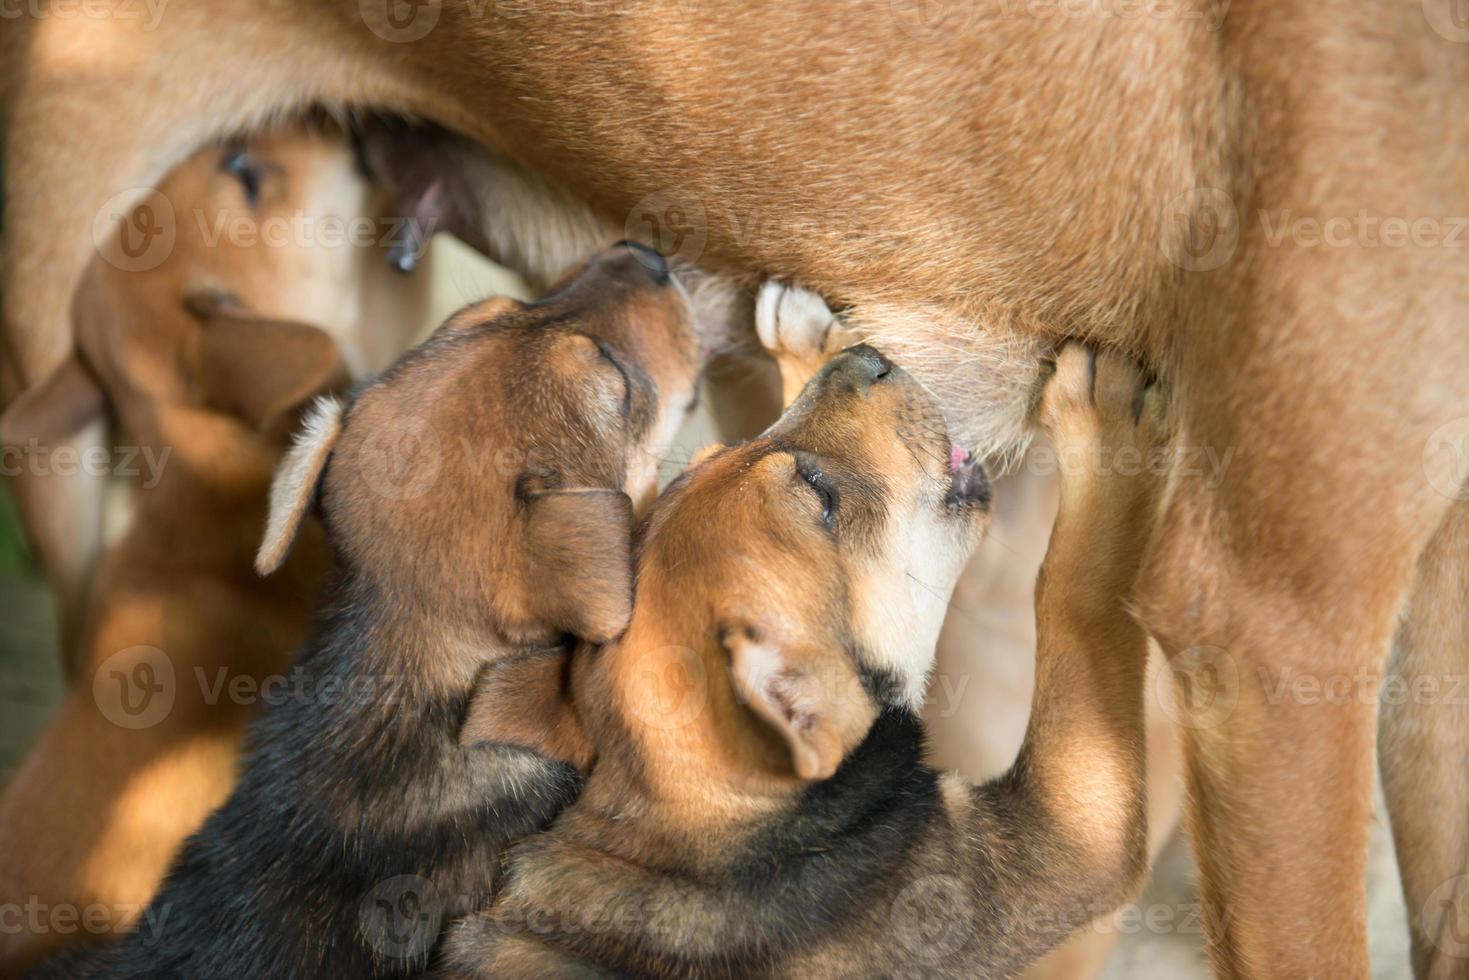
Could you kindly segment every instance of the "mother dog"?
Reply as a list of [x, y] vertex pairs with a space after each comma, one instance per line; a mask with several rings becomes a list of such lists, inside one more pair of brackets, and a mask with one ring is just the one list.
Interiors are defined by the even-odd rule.
[[[1457, 149], [1469, 134], [1469, 50], [1447, 4], [1286, 0], [1157, 5], [890, 0], [719, 3], [714, 0], [551, 0], [265, 3], [255, 0], [176, 0], [157, 19], [84, 16], [40, 7], [0, 40], [8, 118], [4, 311], [21, 383], [34, 383], [67, 349], [69, 298], [89, 252], [93, 217], [117, 212], [200, 142], [315, 102], [417, 113], [463, 131], [563, 187], [613, 226], [651, 218], [682, 223], [681, 256], [714, 271], [795, 279], [851, 309], [851, 321], [936, 384], [964, 437], [998, 453], [1020, 446], [1038, 353], [1074, 335], [1141, 356], [1179, 394], [1180, 445], [1235, 451], [1221, 485], [1177, 465], [1134, 598], [1143, 621], [1169, 654], [1180, 689], [1217, 708], [1187, 719], [1192, 821], [1215, 967], [1225, 976], [1367, 976], [1363, 878], [1380, 674], [1403, 610], [1409, 611], [1396, 669], [1414, 675], [1462, 671], [1466, 634], [1443, 609], [1469, 588], [1464, 549], [1449, 546], [1465, 521], [1460, 427], [1469, 427], [1469, 261], [1442, 236], [1386, 236], [1389, 223], [1444, 226], [1469, 205], [1469, 174]], [[1441, 705], [1415, 701], [1384, 712], [1381, 747], [1421, 973], [1448, 974], [1466, 922], [1453, 881], [1467, 869], [1469, 794], [1461, 763], [1469, 725]], [[1364, 678], [1352, 698], [1299, 698], [1281, 678]], [[1375, 223], [1328, 242], [1299, 229], [1362, 215]], [[86, 564], [59, 537], [47, 559], [61, 581]]]

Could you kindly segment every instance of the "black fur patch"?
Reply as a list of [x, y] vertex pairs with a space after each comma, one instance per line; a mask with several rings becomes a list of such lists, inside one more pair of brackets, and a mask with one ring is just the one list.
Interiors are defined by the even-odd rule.
[[397, 658], [373, 656], [387, 603], [356, 578], [337, 572], [329, 603], [297, 664], [314, 686], [278, 696], [259, 717], [249, 733], [239, 781], [232, 795], [185, 845], [148, 910], [161, 927], [60, 956], [32, 975], [43, 978], [359, 978], [412, 976], [424, 970], [444, 925], [488, 902], [507, 845], [545, 825], [580, 792], [581, 778], [572, 768], [505, 745], [463, 748], [457, 743], [465, 699], [429, 696], [412, 676], [383, 674], [378, 665]]

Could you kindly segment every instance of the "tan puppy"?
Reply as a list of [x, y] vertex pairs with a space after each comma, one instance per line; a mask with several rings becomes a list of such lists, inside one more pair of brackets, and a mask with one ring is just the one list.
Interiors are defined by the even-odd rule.
[[[1101, 908], [1131, 894], [1145, 863], [1141, 681], [1147, 642], [1120, 602], [1139, 568], [1157, 481], [1102, 474], [1094, 464], [1105, 447], [1149, 448], [1162, 438], [1160, 404], [1123, 360], [1071, 348], [1062, 355], [1041, 412], [1058, 444], [1078, 451], [1063, 477], [1063, 507], [1037, 608], [1043, 635], [1034, 721], [1020, 760], [1008, 776], [976, 789], [926, 768], [916, 708], [949, 591], [987, 518], [988, 484], [952, 443], [929, 395], [870, 347], [853, 347], [829, 363], [769, 433], [744, 446], [711, 452], [659, 500], [639, 556], [639, 595], [628, 631], [618, 642], [572, 661], [572, 697], [598, 759], [582, 796], [547, 833], [520, 846], [495, 908], [461, 927], [445, 952], [450, 974], [501, 978], [582, 975], [695, 976], [1008, 976], [1059, 942]], [[875, 599], [905, 594], [913, 578], [936, 600], [901, 612]]]
[[[354, 2], [264, 7], [248, 0], [173, 5], [145, 31], [132, 18], [33, 17], [0, 34], [7, 121], [5, 315], [23, 382], [40, 380], [68, 350], [65, 310], [88, 257], [85, 231], [108, 197], [151, 182], [201, 141], [313, 100], [417, 113], [463, 130], [569, 191], [604, 223], [667, 239], [671, 249], [747, 281], [772, 276], [799, 281], [851, 309], [853, 321], [935, 387], [956, 425], [982, 452], [1013, 453], [1024, 441], [1039, 352], [1074, 334], [1139, 354], [1178, 397], [1181, 448], [1137, 603], [1192, 702], [1217, 687], [1232, 707], [1187, 728], [1193, 832], [1207, 906], [1211, 955], [1227, 976], [1367, 975], [1362, 888], [1376, 715], [1375, 684], [1341, 704], [1272, 696], [1284, 677], [1376, 677], [1419, 576], [1416, 568], [1463, 485], [1466, 467], [1450, 452], [1426, 480], [1422, 460], [1443, 427], [1468, 416], [1469, 274], [1457, 248], [1469, 174], [1445, 148], [1469, 141], [1469, 60], [1449, 5], [1249, 0], [1145, 6], [949, 3], [824, 0], [815, 3], [423, 4], [411, 9]], [[1465, 866], [1404, 859], [1410, 908], [1420, 908]], [[1461, 751], [1392, 759], [1469, 801], [1469, 783], [1450, 767]], [[1189, 465], [1206, 446], [1234, 457], [1221, 483]], [[1404, 852], [1450, 855], [1418, 821]], [[51, 559], [63, 583], [71, 567], [64, 549]], [[1370, 515], [1371, 534], [1342, 534]], [[1424, 963], [1445, 956], [1419, 939]]]
[[154, 269], [128, 270], [96, 259], [75, 304], [78, 350], [46, 383], [12, 405], [0, 421], [0, 438], [40, 465], [78, 424], [110, 414], [118, 449], [108, 462], [126, 488], [123, 521], [101, 563], [84, 625], [75, 686], [0, 797], [0, 892], [13, 919], [0, 932], [0, 975], [13, 975], [61, 944], [163, 923], [135, 923], [181, 843], [227, 795], [233, 782], [238, 745], [267, 679], [284, 673], [290, 653], [303, 638], [326, 558], [318, 528], [312, 525], [284, 574], [266, 582], [252, 574], [252, 557], [265, 524], [268, 486], [301, 404], [347, 376], [334, 341], [322, 329], [263, 316], [262, 311], [295, 304], [306, 315], [327, 316], [345, 288], [317, 276], [331, 267], [302, 243], [232, 240], [227, 231], [211, 242], [209, 229], [309, 215], [319, 220], [365, 203], [366, 186], [351, 174], [351, 152], [341, 138], [296, 128], [245, 143], [202, 151], [160, 186], [181, 217], [173, 249]]
[[[978, 783], [1008, 770], [1023, 740], [1028, 720], [1020, 711], [1029, 706], [1034, 686], [1021, 693], [1005, 684], [1013, 675], [1031, 673], [1026, 665], [1003, 662], [1008, 658], [1033, 660], [1036, 626], [1029, 612], [1034, 603], [1035, 576], [1044, 557], [1055, 515], [1055, 499], [1016, 500], [1017, 482], [1026, 481], [1030, 490], [1053, 483], [1023, 472], [997, 486], [993, 531], [960, 576], [937, 646], [935, 676], [930, 679], [923, 720], [929, 733], [932, 761]], [[776, 360], [787, 405], [828, 358], [857, 339], [819, 296], [797, 286], [769, 281], [759, 289], [755, 306], [756, 334]], [[1157, 696], [1146, 699], [1149, 863], [1175, 832], [1182, 812], [1182, 787], [1177, 728]], [[1026, 972], [1030, 979], [1088, 977], [1102, 969], [1118, 931], [1104, 926], [1084, 932]], [[968, 617], [989, 612], [996, 618], [976, 623]], [[1156, 691], [1156, 669], [1150, 669], [1147, 683]], [[1040, 451], [1056, 453], [1049, 442]], [[1161, 666], [1150, 656], [1150, 668]]]

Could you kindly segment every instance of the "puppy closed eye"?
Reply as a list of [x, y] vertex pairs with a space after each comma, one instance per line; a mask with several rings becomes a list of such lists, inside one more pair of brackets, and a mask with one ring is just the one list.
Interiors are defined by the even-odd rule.
[[621, 405], [621, 413], [625, 418], [631, 414], [632, 393], [632, 382], [626, 368], [616, 355], [609, 344], [601, 340], [594, 340], [601, 358], [615, 369], [620, 377], [623, 388], [623, 395]]
[[820, 503], [822, 522], [829, 528], [834, 527], [840, 503], [840, 495], [834, 482], [824, 471], [817, 460], [808, 454], [800, 453], [795, 455], [797, 475], [815, 494]]

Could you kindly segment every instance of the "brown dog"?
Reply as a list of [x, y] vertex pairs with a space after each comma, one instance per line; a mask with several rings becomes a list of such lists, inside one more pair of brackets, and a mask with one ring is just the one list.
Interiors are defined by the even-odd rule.
[[398, 977], [419, 971], [436, 944], [440, 923], [481, 906], [496, 881], [500, 854], [509, 842], [540, 827], [574, 796], [580, 781], [574, 769], [519, 748], [513, 717], [497, 716], [474, 745], [458, 739], [475, 685], [541, 662], [568, 634], [606, 643], [626, 626], [632, 595], [631, 542], [634, 500], [652, 497], [657, 457], [693, 400], [700, 358], [686, 295], [657, 255], [631, 244], [598, 254], [536, 304], [500, 299], [468, 307], [354, 397], [349, 407], [327, 399], [312, 412], [272, 485], [270, 517], [256, 567], [270, 574], [283, 563], [307, 515], [318, 503], [334, 563], [316, 627], [294, 662], [302, 684], [268, 706], [253, 729], [235, 789], [188, 843], [144, 915], [169, 916], [164, 930], [133, 932], [112, 944], [47, 964], [42, 975], [58, 977]]
[[76, 685], [0, 798], [0, 887], [9, 920], [0, 932], [0, 975], [12, 975], [66, 941], [164, 925], [136, 920], [183, 841], [230, 792], [243, 728], [269, 678], [284, 673], [290, 652], [302, 641], [327, 556], [314, 525], [282, 575], [265, 582], [252, 574], [252, 559], [266, 520], [267, 489], [302, 404], [346, 377], [337, 343], [323, 329], [262, 315], [289, 305], [331, 324], [354, 360], [373, 357], [372, 346], [393, 341], [341, 322], [339, 308], [354, 287], [353, 257], [288, 239], [274, 245], [240, 236], [239, 223], [258, 228], [276, 220], [363, 217], [373, 191], [353, 171], [352, 153], [341, 136], [292, 128], [270, 136], [200, 152], [160, 186], [181, 217], [172, 250], [154, 269], [126, 269], [97, 258], [76, 298], [77, 352], [44, 384], [13, 404], [0, 421], [0, 436], [38, 466], [80, 425], [110, 414], [118, 450], [106, 464], [126, 487], [125, 513], [97, 573], [81, 641]]
[[[1125, 360], [1064, 351], [1040, 411], [1058, 445], [1074, 450], [1063, 476], [1062, 509], [1037, 610], [1043, 636], [1033, 725], [1019, 761], [1009, 775], [977, 789], [923, 766], [923, 731], [915, 715], [947, 598], [973, 542], [988, 522], [988, 484], [950, 441], [937, 407], [910, 377], [867, 346], [835, 357], [765, 437], [707, 455], [659, 500], [640, 551], [638, 598], [628, 631], [617, 643], [573, 660], [571, 697], [598, 759], [581, 798], [550, 830], [518, 848], [496, 906], [459, 929], [445, 951], [455, 975], [509, 978], [582, 975], [691, 976], [1009, 976], [1131, 892], [1145, 868], [1141, 681], [1147, 641], [1119, 600], [1139, 568], [1157, 481], [1099, 472], [1100, 451], [1126, 446], [1145, 451], [1162, 439], [1160, 403]], [[913, 579], [936, 600], [896, 617], [877, 598], [908, 592]]]
[[[1418, 572], [1464, 483], [1466, 468], [1443, 429], [1467, 416], [1469, 274], [1455, 247], [1469, 176], [1444, 149], [1469, 137], [1469, 59], [1448, 5], [1247, 0], [1170, 4], [1127, 17], [1105, 5], [940, 4], [883, 1], [729, 4], [652, 0], [624, 5], [427, 3], [411, 9], [358, 2], [266, 7], [244, 0], [171, 6], [147, 31], [127, 18], [27, 18], [0, 36], [7, 125], [5, 315], [22, 382], [36, 383], [68, 350], [67, 302], [87, 261], [86, 229], [108, 197], [151, 182], [201, 141], [313, 100], [419, 114], [462, 130], [565, 188], [613, 227], [674, 231], [681, 255], [733, 276], [795, 279], [851, 308], [852, 321], [936, 387], [959, 430], [986, 452], [1010, 453], [1022, 443], [1039, 353], [1074, 335], [1139, 354], [1177, 395], [1181, 448], [1136, 603], [1192, 701], [1230, 705], [1187, 729], [1193, 836], [1203, 880], [1211, 955], [1226, 976], [1366, 976], [1362, 886], [1379, 674], [1404, 605], [1422, 584], [1457, 580]], [[1403, 818], [1399, 838], [1410, 909], [1427, 909], [1436, 888], [1466, 871], [1461, 850], [1435, 840], [1434, 822]], [[1453, 812], [1469, 807], [1469, 782], [1449, 766], [1465, 747], [1384, 759], [1419, 773], [1395, 785], [1450, 787]], [[1273, 695], [1285, 677], [1368, 678], [1344, 704]], [[1469, 912], [1457, 904], [1414, 924], [1417, 955], [1426, 968], [1453, 969], [1428, 936], [1463, 925]], [[1214, 485], [1189, 464], [1200, 448], [1235, 452], [1224, 481]], [[1439, 701], [1414, 721], [1451, 732]], [[63, 544], [49, 558], [63, 585], [71, 567]], [[1412, 792], [1390, 798], [1396, 814], [1423, 804]], [[1463, 653], [1462, 638], [1444, 634], [1429, 645]]]

